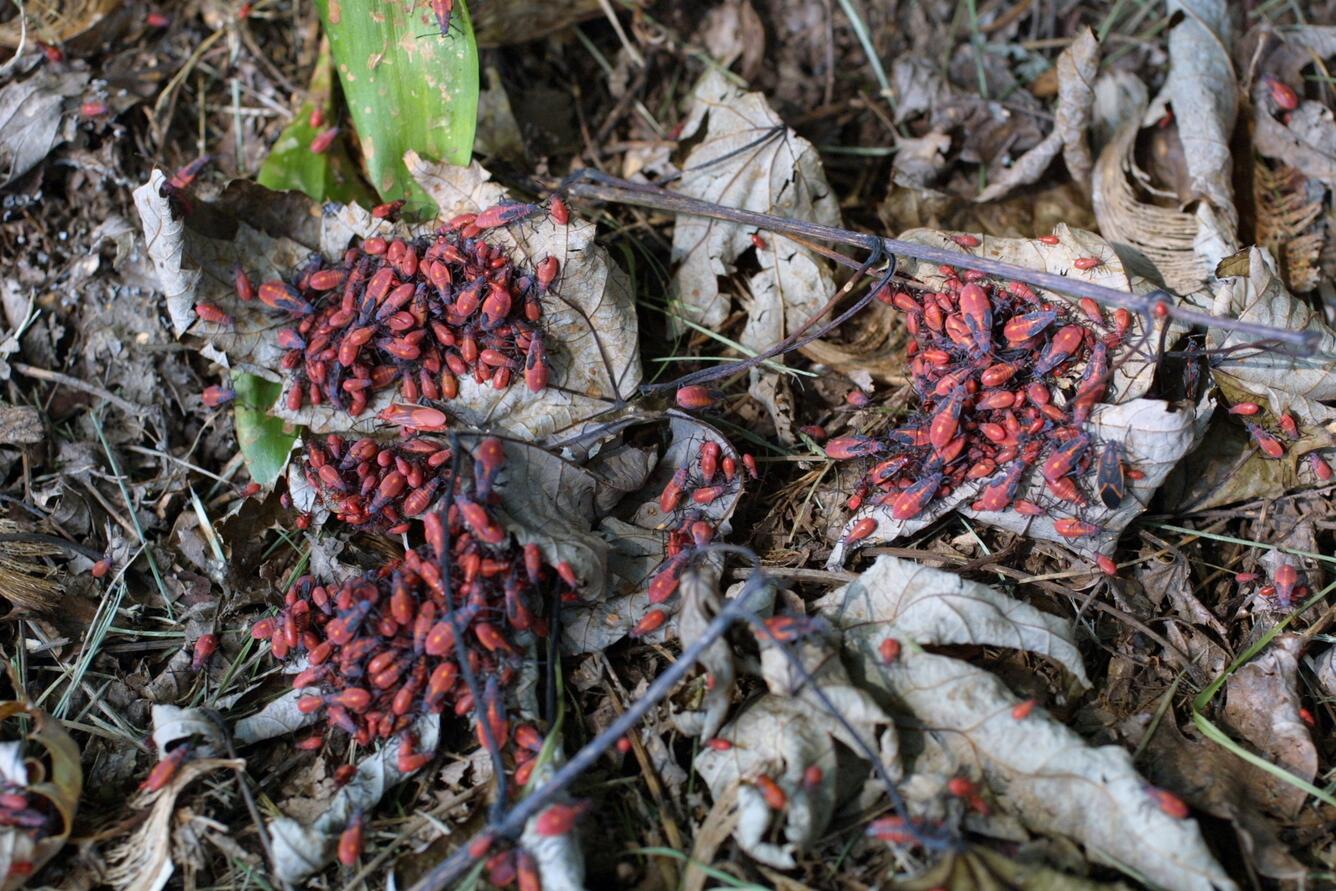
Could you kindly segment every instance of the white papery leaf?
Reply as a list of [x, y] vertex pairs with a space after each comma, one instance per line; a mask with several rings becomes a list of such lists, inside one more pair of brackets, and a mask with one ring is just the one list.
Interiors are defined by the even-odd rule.
[[[1289, 294], [1270, 254], [1262, 248], [1253, 247], [1248, 251], [1248, 275], [1222, 279], [1215, 288], [1214, 314], [1289, 330], [1315, 332], [1320, 336], [1313, 355], [1273, 349], [1248, 350], [1241, 356], [1231, 355], [1219, 365], [1221, 372], [1267, 401], [1272, 412], [1287, 410], [1294, 396], [1313, 401], [1336, 399], [1336, 377], [1327, 358], [1336, 352], [1336, 332], [1326, 324], [1320, 312]], [[1210, 329], [1207, 343], [1215, 350], [1237, 349], [1256, 340], [1256, 335]], [[1328, 421], [1333, 414], [1326, 408], [1325, 416], [1313, 420]]]
[[[831, 569], [842, 566], [851, 550], [846, 543], [848, 532], [864, 517], [873, 517], [878, 523], [870, 535], [856, 543], [859, 548], [886, 542], [917, 532], [954, 510], [985, 523], [1035, 539], [1058, 542], [1085, 555], [1112, 553], [1123, 530], [1142, 512], [1175, 466], [1201, 439], [1200, 417], [1209, 417], [1215, 403], [1208, 398], [1199, 409], [1152, 399], [1140, 399], [1120, 404], [1101, 404], [1094, 407], [1086, 427], [1093, 443], [1116, 443], [1122, 446], [1126, 463], [1145, 474], [1140, 480], [1126, 479], [1126, 495], [1117, 508], [1107, 508], [1097, 495], [1097, 462], [1093, 462], [1084, 476], [1076, 479], [1080, 489], [1088, 494], [1089, 503], [1082, 507], [1052, 500], [1039, 471], [1032, 469], [1015, 497], [1046, 505], [1044, 516], [1028, 516], [1011, 509], [1001, 512], [976, 511], [969, 506], [993, 477], [961, 484], [946, 497], [935, 499], [917, 518], [902, 521], [893, 518], [891, 505], [869, 502], [850, 517], [827, 562]], [[1076, 518], [1100, 528], [1095, 535], [1077, 539], [1066, 538], [1057, 532], [1056, 522], [1064, 518]]]
[[[666, 513], [659, 508], [659, 495], [680, 467], [688, 467], [695, 475], [701, 445], [708, 440], [720, 446], [721, 459], [730, 457], [737, 465], [737, 476], [718, 497], [707, 504], [689, 504], [693, 518], [708, 522], [714, 529], [713, 541], [725, 541], [730, 531], [729, 521], [744, 491], [746, 474], [736, 448], [718, 430], [697, 418], [674, 411], [669, 413], [672, 441], [640, 492], [627, 497], [628, 504], [638, 504], [630, 524], [613, 517], [605, 518], [600, 526], [611, 548], [608, 554], [609, 575], [603, 596], [563, 610], [563, 650], [573, 654], [602, 650], [624, 637], [650, 608], [647, 589], [653, 575], [667, 557], [667, 533], [682, 526], [685, 517], [682, 509]], [[660, 642], [676, 635], [676, 610], [682, 599], [675, 598], [657, 607], [671, 613], [667, 622], [658, 630], [645, 636], [645, 641]], [[696, 561], [698, 567], [712, 567], [716, 581], [723, 562], [717, 555], [708, 555]]]
[[238, 743], [249, 744], [285, 735], [314, 723], [321, 717], [316, 713], [303, 713], [297, 707], [298, 700], [302, 698], [304, 690], [292, 689], [268, 703], [257, 713], [237, 721], [234, 727], [234, 736]]
[[[688, 156], [677, 192], [730, 207], [839, 226], [839, 208], [814, 147], [785, 126], [760, 92], [749, 92], [729, 82], [720, 72], [711, 69], [695, 87], [681, 138], [691, 139], [704, 123], [706, 131]], [[675, 222], [673, 245], [675, 304], [688, 320], [716, 329], [728, 315], [728, 300], [720, 295], [717, 279], [728, 274], [737, 258], [753, 247], [751, 236], [756, 230], [737, 224], [684, 215]], [[770, 246], [757, 253], [763, 270], [753, 281], [752, 335], [772, 344], [775, 331], [793, 330], [830, 297], [834, 285], [823, 265], [807, 249], [778, 236], [764, 235]]]
[[890, 556], [882, 556], [853, 582], [824, 596], [813, 607], [847, 634], [846, 644], [866, 641], [877, 645], [888, 636], [909, 640], [921, 645], [967, 644], [1009, 647], [1049, 658], [1066, 669], [1086, 687], [1090, 685], [1069, 623], [984, 585], [966, 580], [960, 576]]
[[[538, 867], [543, 891], [585, 891], [585, 868], [578, 830], [555, 836], [547, 836], [537, 833], [537, 824], [542, 811], [527, 822], [520, 839], [520, 846], [533, 856]], [[529, 788], [539, 789], [566, 762], [564, 751], [557, 747], [550, 758], [537, 766], [530, 775]]]
[[[397, 766], [398, 751], [406, 740], [404, 733], [399, 735], [359, 762], [353, 778], [335, 793], [320, 816], [311, 823], [306, 824], [288, 817], [279, 817], [269, 822], [275, 875], [282, 883], [300, 883], [320, 870], [332, 860], [337, 839], [357, 812], [370, 812], [389, 789], [411, 776], [400, 771]], [[413, 725], [411, 730], [417, 741], [416, 751], [430, 751], [437, 748], [441, 718], [437, 715], [423, 715]]]
[[[1084, 679], [1069, 627], [997, 591], [962, 582], [951, 574], [884, 556], [857, 581], [825, 597], [817, 605], [821, 614], [845, 633], [845, 653], [859, 659], [862, 679], [880, 689], [924, 727], [973, 775], [979, 775], [1001, 805], [1035, 831], [1074, 838], [1086, 846], [1090, 854], [1156, 885], [1181, 891], [1235, 888], [1206, 848], [1195, 821], [1174, 819], [1162, 811], [1125, 750], [1114, 746], [1090, 747], [1081, 737], [1037, 710], [1019, 718], [1012, 711], [1022, 702], [998, 678], [961, 660], [933, 654], [909, 644], [938, 643], [1015, 646], [1056, 660]], [[879, 645], [889, 634], [905, 638], [900, 657], [888, 665], [880, 656]]]

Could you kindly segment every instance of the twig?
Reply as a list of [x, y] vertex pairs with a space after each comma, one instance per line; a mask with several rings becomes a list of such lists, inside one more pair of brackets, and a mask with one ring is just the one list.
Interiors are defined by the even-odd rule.
[[[735, 598], [729, 599], [697, 639], [684, 648], [676, 660], [656, 678], [638, 700], [582, 748], [543, 785], [459, 847], [412, 886], [409, 891], [441, 891], [457, 880], [476, 862], [474, 841], [487, 837], [511, 839], [519, 836], [528, 820], [546, 808], [564, 790], [587, 771], [611, 746], [634, 730], [648, 712], [666, 698], [709, 649], [737, 622], [751, 624], [764, 631], [765, 625], [749, 605], [757, 592], [773, 583], [754, 553], [745, 548], [726, 544], [712, 544], [693, 550], [693, 558], [718, 551], [747, 557], [752, 565], [752, 572]], [[819, 702], [851, 735], [886, 786], [894, 808], [905, 820], [906, 831], [914, 834], [925, 847], [938, 850], [954, 847], [956, 841], [939, 831], [927, 832], [909, 817], [904, 801], [878, 756], [818, 686], [799, 658], [782, 641], [777, 643], [805, 684], [810, 684]]]
[[[568, 786], [583, 775], [618, 740], [634, 730], [647, 713], [665, 699], [715, 641], [721, 638], [735, 621], [742, 620], [748, 611], [746, 604], [768, 581], [762, 573], [756, 571], [735, 599], [730, 600], [700, 636], [683, 650], [677, 659], [658, 676], [639, 699], [555, 772], [545, 784], [512, 807], [502, 819], [493, 821], [479, 834], [506, 838], [518, 836], [528, 820], [544, 809]], [[463, 875], [477, 859], [470, 853], [471, 843], [464, 843], [414, 884], [409, 891], [442, 891]], [[716, 545], [708, 547], [723, 548], [728, 546]]]
[[[271, 876], [277, 876], [276, 863], [268, 832], [250, 788], [245, 766], [233, 769], [244, 802], [251, 817], [262, 849], [270, 865]], [[237, 754], [229, 725], [216, 710], [210, 708], [202, 710], [207, 718], [216, 726], [225, 745], [230, 759], [241, 760]], [[286, 882], [281, 882], [282, 887], [287, 888], [292, 887]]]
[[139, 416], [154, 411], [150, 407], [131, 402], [110, 392], [103, 388], [63, 373], [35, 367], [22, 362], [10, 361], [10, 367], [27, 377], [59, 384], [98, 397], [115, 405], [129, 414]]
[[1160, 312], [1185, 324], [1232, 331], [1289, 344], [1312, 353], [1320, 340], [1319, 332], [1290, 330], [1238, 319], [1224, 318], [1175, 304], [1164, 290], [1141, 295], [1125, 292], [1062, 275], [1032, 269], [966, 253], [746, 210], [730, 208], [662, 189], [656, 186], [635, 183], [587, 169], [571, 175], [565, 190], [573, 196], [589, 200], [636, 205], [681, 214], [711, 218], [765, 230], [798, 235], [868, 249], [876, 242], [888, 254], [902, 255], [929, 262], [977, 270], [993, 276], [1079, 297], [1088, 297], [1101, 304], [1124, 307], [1148, 318]]

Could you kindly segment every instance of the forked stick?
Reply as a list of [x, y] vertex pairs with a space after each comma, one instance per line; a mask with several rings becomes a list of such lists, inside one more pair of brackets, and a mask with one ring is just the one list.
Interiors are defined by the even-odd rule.
[[568, 195], [595, 201], [633, 205], [682, 214], [716, 219], [762, 230], [795, 235], [882, 252], [937, 263], [981, 271], [989, 275], [1079, 297], [1087, 297], [1099, 303], [1124, 308], [1148, 318], [1162, 314], [1188, 325], [1238, 332], [1258, 338], [1290, 344], [1311, 355], [1322, 337], [1317, 331], [1298, 331], [1209, 314], [1177, 304], [1166, 291], [1158, 290], [1142, 295], [1121, 291], [1058, 274], [1036, 270], [966, 253], [742, 209], [729, 208], [646, 184], [632, 182], [587, 169], [571, 176], [564, 189]]

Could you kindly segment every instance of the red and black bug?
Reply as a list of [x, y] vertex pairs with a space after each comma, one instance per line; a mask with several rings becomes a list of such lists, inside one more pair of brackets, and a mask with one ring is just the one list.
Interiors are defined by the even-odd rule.
[[1101, 501], [1110, 509], [1118, 508], [1126, 496], [1126, 475], [1124, 469], [1124, 458], [1122, 445], [1114, 440], [1104, 444], [1097, 466], [1097, 488]]

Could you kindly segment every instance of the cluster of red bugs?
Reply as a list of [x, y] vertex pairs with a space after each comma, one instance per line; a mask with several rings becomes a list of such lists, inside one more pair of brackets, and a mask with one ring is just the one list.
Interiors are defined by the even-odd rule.
[[640, 637], [653, 633], [665, 624], [670, 614], [663, 606], [676, 592], [691, 550], [709, 544], [718, 530], [702, 509], [721, 498], [730, 497], [742, 488], [744, 474], [754, 479], [759, 475], [752, 455], [741, 455], [741, 468], [737, 458], [725, 454], [719, 443], [707, 438], [697, 448], [695, 456], [677, 469], [660, 494], [658, 504], [660, 511], [669, 517], [665, 560], [650, 574], [647, 591], [651, 607], [631, 630], [631, 636]]
[[[360, 746], [403, 733], [398, 756], [400, 770], [411, 773], [431, 759], [431, 753], [418, 753], [407, 729], [419, 715], [452, 711], [459, 716], [480, 712], [495, 743], [513, 759], [517, 784], [526, 782], [544, 740], [530, 725], [513, 726], [506, 716], [503, 692], [520, 669], [524, 651], [518, 636], [527, 632], [542, 638], [548, 634], [546, 619], [537, 612], [550, 595], [574, 600], [578, 580], [569, 564], [549, 565], [537, 544], [520, 546], [488, 510], [493, 481], [502, 464], [498, 441], [494, 450], [480, 448], [473, 483], [452, 494], [444, 519], [438, 510], [423, 515], [426, 544], [377, 569], [335, 585], [304, 575], [289, 588], [281, 614], [257, 621], [251, 635], [267, 641], [279, 660], [304, 651], [309, 666], [294, 677], [293, 687], [310, 692], [298, 700], [299, 711], [322, 714], [327, 725], [347, 732]], [[301, 748], [319, 748], [321, 732], [298, 743]], [[466, 677], [486, 678], [472, 687]], [[461, 648], [469, 671], [461, 671]], [[479, 740], [488, 735], [478, 723]]]
[[[918, 517], [931, 503], [968, 481], [984, 480], [973, 509], [1039, 515], [1046, 509], [1016, 496], [1036, 464], [1051, 496], [1079, 508], [1089, 502], [1077, 480], [1094, 464], [1098, 471], [1098, 496], [1107, 507], [1117, 507], [1126, 495], [1126, 480], [1140, 475], [1127, 465], [1119, 443], [1109, 442], [1098, 452], [1084, 426], [1094, 406], [1104, 398], [1111, 375], [1110, 355], [1130, 333], [1134, 317], [1121, 307], [1107, 317], [1093, 300], [1081, 300], [1078, 311], [1064, 302], [1044, 300], [1022, 282], [997, 283], [979, 272], [942, 266], [944, 282], [939, 290], [881, 292], [877, 298], [903, 312], [910, 339], [906, 350], [920, 412], [906, 423], [878, 437], [850, 435], [828, 440], [825, 453], [833, 459], [878, 458], [849, 501], [852, 511], [874, 496], [900, 521]], [[1057, 532], [1072, 539], [1098, 534], [1100, 528], [1073, 516], [1057, 521]], [[848, 544], [869, 536], [878, 523], [871, 516], [857, 522], [845, 537]], [[957, 236], [963, 248], [979, 245], [977, 237]], [[1077, 258], [1075, 268], [1089, 268], [1098, 258]]]
[[[401, 534], [410, 530], [409, 518], [422, 515], [438, 495], [443, 481], [444, 469], [453, 454], [448, 445], [428, 437], [411, 437], [395, 442], [381, 442], [367, 437], [349, 444], [342, 436], [331, 434], [321, 439], [306, 442], [301, 458], [301, 471], [321, 502], [331, 510], [337, 519], [350, 525]], [[500, 465], [504, 460], [504, 451], [498, 439], [486, 439], [479, 447], [477, 461], [484, 465]], [[497, 471], [483, 472], [482, 479], [491, 480]]]
[[[1259, 421], [1266, 412], [1260, 404], [1249, 401], [1240, 401], [1231, 405], [1228, 410], [1229, 414], [1244, 418], [1243, 422], [1252, 440], [1262, 455], [1267, 458], [1277, 460], [1283, 458], [1287, 451], [1284, 442], [1300, 439], [1300, 428], [1294, 416], [1287, 411], [1274, 415], [1275, 433], [1269, 430]], [[1322, 482], [1331, 481], [1333, 469], [1317, 450], [1308, 452], [1306, 457], [1315, 476]]]
[[[1260, 586], [1256, 592], [1260, 596], [1269, 599], [1274, 598], [1278, 606], [1288, 609], [1296, 601], [1309, 597], [1310, 590], [1306, 583], [1307, 576], [1291, 563], [1284, 562], [1274, 570], [1268, 583]], [[1260, 576], [1257, 572], [1245, 572], [1235, 573], [1234, 580], [1240, 584], [1250, 584], [1258, 581]]]
[[[291, 276], [291, 281], [271, 280], [255, 286], [242, 268], [235, 269], [235, 293], [242, 302], [257, 299], [295, 323], [278, 331], [278, 344], [286, 350], [281, 364], [292, 376], [286, 407], [294, 411], [306, 404], [331, 404], [355, 416], [363, 414], [375, 392], [395, 387], [405, 404], [455, 399], [462, 377], [505, 391], [520, 376], [531, 391], [540, 392], [547, 386], [549, 365], [540, 323], [543, 316], [542, 295], [553, 285], [561, 267], [556, 257], [543, 258], [531, 273], [518, 269], [506, 253], [479, 237], [485, 232], [539, 213], [536, 205], [512, 203], [458, 216], [439, 227], [435, 236], [412, 239], [371, 237], [350, 248], [332, 265], [317, 253]], [[200, 303], [195, 308], [201, 320], [230, 326], [231, 318], [215, 305]], [[550, 210], [554, 221], [568, 221], [567, 212], [554, 201]]]

